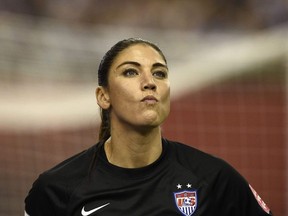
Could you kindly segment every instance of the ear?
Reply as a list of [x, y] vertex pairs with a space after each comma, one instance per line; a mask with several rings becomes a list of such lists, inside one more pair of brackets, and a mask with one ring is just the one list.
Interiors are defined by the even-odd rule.
[[110, 99], [107, 89], [102, 86], [98, 86], [96, 89], [95, 94], [96, 94], [97, 104], [103, 109], [108, 109], [110, 106]]

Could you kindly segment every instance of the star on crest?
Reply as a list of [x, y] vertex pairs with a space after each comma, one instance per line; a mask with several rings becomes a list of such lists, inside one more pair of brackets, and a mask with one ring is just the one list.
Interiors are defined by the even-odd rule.
[[182, 187], [182, 185], [180, 184], [178, 184], [176, 185], [177, 189], [181, 189]]
[[189, 183], [185, 186], [187, 186], [187, 188], [191, 188], [193, 186]]

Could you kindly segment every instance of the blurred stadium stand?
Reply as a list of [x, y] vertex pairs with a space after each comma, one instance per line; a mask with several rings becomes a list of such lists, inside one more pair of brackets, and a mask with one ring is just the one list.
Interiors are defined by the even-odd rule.
[[228, 161], [244, 175], [259, 193], [276, 215], [288, 215], [287, 196], [288, 159], [287, 134], [287, 76], [288, 48], [287, 5], [283, 0], [270, 5], [271, 1], [265, 0], [202, 1], [198, 3], [189, 1], [156, 1], [149, 0], [144, 2], [107, 0], [107, 1], [48, 1], [32, 0], [28, 1], [2, 0], [0, 6], [0, 141], [1, 148], [0, 165], [0, 215], [23, 215], [23, 200], [36, 177], [46, 169], [97, 142], [99, 115], [94, 93], [97, 82], [97, 67], [104, 53], [117, 41], [127, 37], [139, 36], [157, 43], [165, 53], [169, 63], [172, 92], [172, 106], [171, 115], [163, 126], [163, 133], [166, 137], [182, 141], [223, 158]]

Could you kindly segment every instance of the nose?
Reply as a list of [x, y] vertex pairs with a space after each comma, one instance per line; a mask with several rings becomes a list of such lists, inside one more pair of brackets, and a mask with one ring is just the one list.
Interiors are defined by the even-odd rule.
[[148, 84], [144, 86], [144, 90], [156, 90], [156, 85], [153, 83], [149, 84]]
[[157, 87], [153, 78], [153, 74], [152, 76], [151, 72], [150, 72], [146, 74], [143, 74], [142, 85], [142, 90], [156, 90]]

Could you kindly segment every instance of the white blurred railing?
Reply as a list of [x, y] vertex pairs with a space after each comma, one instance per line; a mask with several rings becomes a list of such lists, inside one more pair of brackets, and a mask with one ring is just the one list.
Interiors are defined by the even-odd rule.
[[187, 92], [197, 90], [214, 82], [220, 81], [227, 77], [249, 72], [254, 68], [264, 67], [270, 64], [287, 62], [288, 46], [288, 27], [284, 26], [261, 32], [250, 33], [228, 32], [208, 35], [195, 32], [188, 32], [167, 30], [139, 29], [120, 26], [87, 26], [73, 25], [53, 20], [36, 20], [24, 16], [18, 17], [5, 15], [1, 17], [0, 30], [0, 129], [27, 130], [37, 130], [45, 128], [59, 128], [79, 127], [98, 122], [98, 111], [94, 96], [94, 91], [97, 84], [97, 70], [100, 60], [105, 52], [117, 41], [129, 37], [141, 37], [153, 41], [161, 47], [167, 58], [170, 71], [170, 78], [172, 90], [172, 97], [177, 97]]

